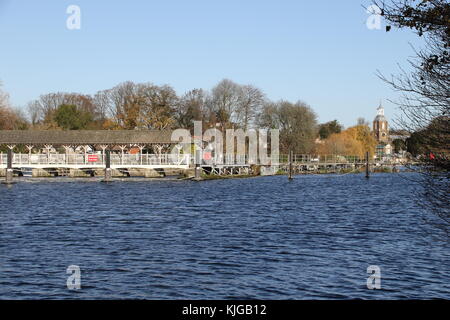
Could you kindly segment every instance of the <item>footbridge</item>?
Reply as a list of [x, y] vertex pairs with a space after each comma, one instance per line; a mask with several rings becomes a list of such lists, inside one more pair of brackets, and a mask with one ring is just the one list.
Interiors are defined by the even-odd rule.
[[0, 131], [0, 175], [5, 175], [9, 181], [11, 175], [30, 175], [35, 177], [62, 176], [78, 177], [103, 175], [107, 178], [114, 175], [121, 176], [135, 175], [153, 177], [164, 175], [171, 172], [177, 174], [189, 169], [192, 161], [190, 155], [179, 152], [171, 153], [176, 144], [171, 139], [172, 131], [135, 130], [105, 131], [36, 131], [30, 130], [28, 131]]

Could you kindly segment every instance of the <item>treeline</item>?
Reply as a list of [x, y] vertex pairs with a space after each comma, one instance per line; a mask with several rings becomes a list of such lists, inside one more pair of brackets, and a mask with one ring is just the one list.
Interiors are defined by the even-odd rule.
[[256, 115], [263, 109], [266, 99], [262, 91], [255, 87], [248, 85], [239, 85], [229, 80], [223, 80], [210, 91], [196, 88], [179, 97], [171, 86], [167, 85], [160, 86], [150, 83], [144, 83], [124, 82], [110, 89], [101, 91], [92, 96], [88, 95], [69, 93], [54, 93], [43, 95], [38, 99], [29, 103], [28, 111], [32, 128], [49, 129], [80, 130], [86, 129], [127, 130], [149, 129], [158, 130], [181, 128], [191, 128], [194, 121], [203, 121], [206, 126], [210, 126], [218, 124], [224, 128], [238, 127], [244, 129], [255, 126]]
[[299, 154], [310, 154], [317, 153], [330, 154], [338, 152], [342, 154], [363, 155], [367, 148], [373, 149], [373, 138], [367, 125], [356, 126], [352, 135], [342, 135], [343, 128], [336, 120], [325, 124], [319, 124], [315, 113], [310, 106], [301, 101], [294, 103], [282, 100], [275, 102], [268, 99], [262, 90], [251, 85], [241, 85], [225, 78], [210, 90], [194, 89], [179, 96], [171, 86], [167, 85], [160, 86], [148, 83], [125, 82], [107, 90], [100, 91], [93, 95], [60, 92], [46, 94], [29, 103], [26, 109], [27, 114], [9, 107], [7, 96], [3, 93], [0, 111], [0, 130], [24, 129], [45, 130], [135, 130], [151, 129], [156, 130], [182, 128], [193, 129], [194, 121], [202, 121], [204, 128], [215, 127], [223, 131], [230, 128], [247, 130], [253, 128], [280, 129], [280, 144], [281, 152], [292, 150]]

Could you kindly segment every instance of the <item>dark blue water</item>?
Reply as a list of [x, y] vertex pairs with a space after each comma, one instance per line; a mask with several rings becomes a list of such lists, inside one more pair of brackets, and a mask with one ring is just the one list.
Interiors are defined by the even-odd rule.
[[[106, 185], [94, 181], [56, 182], [60, 180], [24, 181], [10, 187], [0, 186], [0, 299], [7, 299], [122, 299], [126, 298], [149, 299], [337, 299], [360, 298], [367, 299], [450, 298], [450, 256], [448, 228], [432, 213], [418, 205], [415, 184], [401, 175], [379, 174], [367, 181], [360, 175], [330, 176], [300, 176], [290, 183], [286, 177], [272, 177], [237, 180], [210, 181], [199, 183], [183, 181], [152, 181], [118, 182]], [[81, 291], [69, 291], [66, 286], [68, 265], [78, 265], [81, 269]], [[381, 267], [381, 290], [367, 290], [367, 268], [370, 264]]]

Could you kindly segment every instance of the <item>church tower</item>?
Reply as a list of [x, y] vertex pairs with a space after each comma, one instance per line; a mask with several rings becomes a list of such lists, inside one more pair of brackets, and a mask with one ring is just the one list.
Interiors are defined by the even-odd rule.
[[373, 123], [373, 131], [378, 142], [379, 143], [388, 143], [389, 141], [389, 127], [388, 122], [385, 116], [385, 112], [383, 106], [380, 104], [379, 108], [377, 110], [377, 115]]

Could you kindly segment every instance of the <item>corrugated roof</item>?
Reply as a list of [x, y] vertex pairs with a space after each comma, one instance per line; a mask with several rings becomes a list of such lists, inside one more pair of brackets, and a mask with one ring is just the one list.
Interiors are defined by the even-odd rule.
[[53, 145], [105, 145], [154, 144], [172, 144], [171, 137], [172, 131], [168, 130], [161, 131], [151, 130], [119, 130], [115, 131], [105, 130], [94, 131], [90, 130], [82, 131], [36, 131], [32, 130], [18, 131], [0, 131], [0, 144], [19, 144], [42, 145], [46, 144]]

